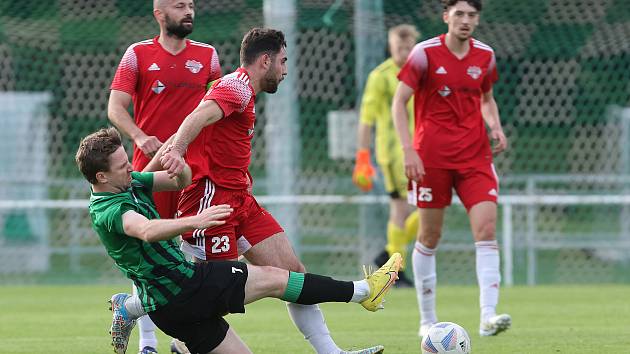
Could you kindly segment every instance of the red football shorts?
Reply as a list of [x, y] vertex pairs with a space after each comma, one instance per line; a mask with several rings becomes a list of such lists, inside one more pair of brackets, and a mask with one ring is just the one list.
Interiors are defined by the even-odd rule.
[[469, 168], [454, 169], [425, 168], [425, 174], [421, 182], [410, 181], [408, 188], [408, 202], [420, 208], [443, 208], [451, 205], [452, 193], [453, 188], [467, 210], [469, 210], [475, 205], [483, 201], [490, 201], [496, 203], [498, 198], [499, 184], [497, 175], [493, 164], [488, 164]]
[[165, 191], [161, 192], [157, 192], [153, 193], [153, 197], [155, 204], [157, 210], [161, 218], [166, 219], [171, 219], [176, 217], [180, 192], [181, 191]]
[[235, 259], [250, 248], [265, 239], [283, 231], [281, 227], [271, 214], [259, 205], [252, 194], [246, 190], [234, 190], [226, 189], [216, 185], [208, 179], [201, 179], [194, 182], [182, 192], [179, 202], [178, 211], [179, 217], [183, 217], [195, 215], [212, 205], [228, 204], [234, 209], [231, 215], [225, 220], [225, 224], [205, 229], [198, 229], [181, 234], [184, 241], [181, 248], [185, 252], [203, 260]]

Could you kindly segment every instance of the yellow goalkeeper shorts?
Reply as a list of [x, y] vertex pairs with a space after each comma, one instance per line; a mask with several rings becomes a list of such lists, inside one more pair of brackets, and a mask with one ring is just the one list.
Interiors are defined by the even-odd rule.
[[387, 163], [379, 165], [384, 177], [384, 184], [386, 192], [393, 198], [406, 198], [408, 181], [405, 175], [402, 157], [396, 158]]

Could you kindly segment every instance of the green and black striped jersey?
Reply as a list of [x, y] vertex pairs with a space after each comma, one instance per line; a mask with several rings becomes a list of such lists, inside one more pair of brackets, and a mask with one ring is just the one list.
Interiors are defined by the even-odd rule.
[[146, 311], [152, 311], [164, 305], [174, 296], [182, 290], [180, 286], [183, 280], [191, 278], [194, 272], [194, 265], [185, 259], [176, 242], [172, 240], [149, 243], [133, 237], [126, 235], [123, 228], [122, 215], [126, 212], [131, 210], [143, 215], [149, 219], [158, 219], [159, 215], [156, 211], [152, 196], [153, 173], [132, 172], [132, 178], [131, 187], [124, 192], [118, 193], [91, 193], [89, 210], [93, 228], [99, 236], [108, 253], [113, 259], [120, 270], [135, 283], [138, 289], [140, 298]]

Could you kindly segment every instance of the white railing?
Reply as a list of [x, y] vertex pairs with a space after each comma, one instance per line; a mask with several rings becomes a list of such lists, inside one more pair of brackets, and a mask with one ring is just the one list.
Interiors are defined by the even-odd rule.
[[[630, 206], [630, 195], [507, 195], [500, 197], [499, 203], [502, 210], [502, 224], [501, 234], [503, 266], [503, 278], [505, 285], [514, 285], [513, 271], [514, 235], [515, 231], [513, 226], [514, 216], [513, 207], [518, 206], [528, 206], [532, 207], [549, 206], [604, 205], [619, 205]], [[259, 202], [266, 205], [281, 205], [292, 204], [303, 205], [350, 204], [354, 205], [369, 204], [385, 204], [389, 202], [389, 197], [383, 196], [301, 195], [289, 195], [285, 196], [262, 196], [258, 198]], [[0, 210], [11, 210], [24, 209], [28, 210], [55, 209], [86, 209], [89, 201], [82, 199], [74, 199], [72, 200], [0, 200]], [[528, 225], [529, 230], [525, 232], [527, 259], [527, 284], [535, 285], [536, 263], [536, 252], [540, 249], [555, 249], [564, 247], [563, 245], [549, 244], [536, 241], [535, 226]], [[630, 242], [625, 238], [620, 240], [596, 246], [606, 248], [627, 249], [630, 254]], [[454, 197], [454, 204], [460, 204], [459, 200]], [[528, 224], [536, 223], [532, 220], [528, 220]], [[530, 214], [526, 218], [531, 219]], [[587, 246], [593, 246], [590, 242]]]

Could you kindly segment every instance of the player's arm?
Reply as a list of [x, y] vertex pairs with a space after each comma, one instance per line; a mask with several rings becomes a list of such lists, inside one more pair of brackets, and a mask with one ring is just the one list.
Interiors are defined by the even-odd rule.
[[417, 153], [413, 147], [409, 131], [409, 114], [407, 110], [407, 103], [415, 91], [403, 81], [399, 83], [392, 102], [392, 115], [396, 132], [400, 140], [403, 150], [404, 157], [405, 173], [408, 178], [415, 181], [420, 181], [424, 173], [424, 168], [421, 160]]
[[175, 219], [148, 219], [144, 216], [132, 210], [125, 212], [122, 216], [123, 229], [126, 235], [148, 242], [154, 242], [168, 240], [187, 231], [197, 229], [202, 229], [224, 224], [224, 219], [232, 213], [232, 208], [228, 205], [215, 205], [203, 210], [200, 214], [192, 216]]
[[192, 181], [192, 173], [189, 165], [185, 164], [184, 168], [177, 174], [171, 177], [167, 171], [160, 171], [154, 172], [154, 176], [153, 189], [151, 189], [155, 192], [164, 191], [176, 191], [181, 190], [188, 186]]
[[372, 141], [372, 130], [376, 122], [378, 114], [385, 103], [383, 102], [385, 95], [383, 91], [384, 78], [376, 71], [372, 71], [368, 77], [364, 90], [361, 102], [357, 140], [357, 150], [365, 149], [369, 149]]
[[168, 138], [145, 167], [143, 168], [142, 172], [151, 172], [160, 171], [164, 170], [160, 160], [165, 151], [168, 146], [170, 146], [174, 139], [175, 135], [173, 134]]
[[352, 179], [353, 183], [363, 192], [367, 192], [371, 190], [373, 186], [373, 178], [376, 173], [375, 169], [371, 162], [370, 149], [370, 142], [372, 138], [372, 126], [366, 124], [360, 121], [358, 125], [357, 148], [355, 159], [355, 165], [353, 170]]
[[192, 175], [190, 167], [186, 164], [181, 173], [178, 174], [172, 177], [165, 171], [164, 172], [160, 160], [161, 157], [170, 145], [174, 139], [175, 135], [172, 135], [162, 146], [151, 160], [141, 172], [155, 172], [153, 175], [153, 183], [152, 190], [157, 192], [162, 191], [182, 190], [192, 182]]
[[373, 126], [367, 124], [359, 121], [358, 125], [357, 144], [357, 151], [364, 150], [369, 150], [370, 146], [370, 142], [372, 141], [372, 132]]
[[132, 100], [132, 95], [135, 93], [140, 74], [138, 66], [138, 59], [133, 44], [125, 52], [118, 66], [112, 82], [108, 107], [108, 117], [115, 126], [126, 135], [132, 139], [137, 147], [149, 158], [157, 151], [162, 144], [156, 136], [148, 136], [136, 125], [134, 120], [128, 112], [128, 108]]
[[372, 139], [372, 132], [379, 106], [382, 102], [384, 96], [380, 89], [382, 87], [383, 79], [379, 77], [374, 71], [369, 76], [365, 87], [361, 103], [357, 135], [357, 150], [355, 158], [355, 166], [353, 170], [352, 181], [358, 188], [365, 192], [370, 191], [373, 186], [372, 178], [375, 174], [375, 169], [371, 163], [370, 152], [370, 147]]
[[108, 105], [108, 117], [112, 124], [115, 126], [127, 136], [132, 139], [138, 148], [148, 157], [152, 157], [162, 144], [156, 136], [149, 136], [142, 131], [135, 123], [128, 111], [128, 108], [132, 101], [132, 96], [127, 92], [111, 89]]
[[173, 142], [161, 158], [161, 163], [164, 169], [166, 169], [171, 176], [178, 174], [184, 168], [185, 164], [183, 156], [188, 146], [199, 134], [202, 129], [207, 126], [214, 123], [223, 118], [223, 111], [214, 100], [205, 100], [191, 113], [185, 119], [175, 135]]
[[507, 139], [503, 131], [500, 119], [498, 107], [493, 95], [493, 91], [492, 89], [482, 94], [482, 99], [481, 106], [482, 116], [487, 125], [490, 130], [490, 137], [494, 142], [492, 150], [493, 153], [499, 153], [505, 150], [508, 144]]

